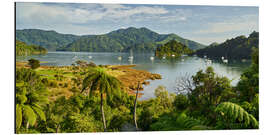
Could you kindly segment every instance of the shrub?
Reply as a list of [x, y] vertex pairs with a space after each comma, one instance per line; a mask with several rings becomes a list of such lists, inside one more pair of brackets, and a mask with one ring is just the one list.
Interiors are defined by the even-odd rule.
[[30, 65], [31, 69], [38, 69], [36, 68], [40, 67], [40, 63], [39, 60], [34, 59], [30, 59], [29, 61], [28, 59], [28, 64]]

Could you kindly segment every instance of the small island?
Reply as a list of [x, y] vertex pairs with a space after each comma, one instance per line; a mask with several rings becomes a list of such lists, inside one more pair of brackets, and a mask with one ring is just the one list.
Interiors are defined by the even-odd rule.
[[176, 41], [176, 40], [172, 40], [167, 43], [158, 47], [157, 48], [155, 52], [155, 56], [159, 57], [163, 57], [176, 58], [181, 57], [183, 55], [191, 54], [193, 51], [187, 47], [188, 46], [182, 44], [182, 43]]

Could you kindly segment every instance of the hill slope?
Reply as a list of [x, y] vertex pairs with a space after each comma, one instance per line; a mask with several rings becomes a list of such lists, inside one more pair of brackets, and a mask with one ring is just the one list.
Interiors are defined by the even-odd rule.
[[54, 31], [47, 31], [34, 29], [16, 30], [16, 39], [20, 40], [29, 44], [35, 44], [43, 46], [49, 50], [66, 51], [76, 51], [81, 52], [79, 51], [90, 52], [127, 52], [131, 49], [137, 52], [153, 52], [157, 45], [165, 44], [171, 40], [175, 40], [181, 43], [187, 45], [191, 49], [195, 50], [200, 49], [206, 47], [199, 43], [186, 39], [180, 37], [174, 34], [159, 34], [150, 30], [146, 28], [138, 28], [130, 27], [126, 29], [119, 29], [106, 34], [100, 35], [91, 35], [79, 36], [68, 34], [61, 34]]
[[22, 42], [18, 40], [16, 40], [16, 55], [19, 56], [26, 56], [34, 54], [46, 54], [47, 52], [48, 51], [44, 48], [40, 46], [32, 45], [28, 45], [23, 42]]
[[64, 46], [80, 38], [80, 36], [73, 35], [69, 34], [61, 34], [54, 31], [48, 31], [37, 29], [26, 29], [22, 30], [16, 30], [16, 40], [19, 40], [26, 43], [27, 44], [32, 44], [39, 45], [51, 51], [55, 51], [58, 47]]
[[164, 44], [171, 40], [175, 40], [181, 42], [181, 43], [186, 45], [191, 49], [195, 50], [200, 49], [204, 47], [204, 45], [198, 43], [193, 41], [182, 38], [174, 34], [159, 34], [150, 30], [146, 28], [138, 28], [130, 27], [126, 29], [121, 29], [102, 35], [98, 35], [87, 37], [86, 36], [81, 38], [66, 46], [58, 49], [58, 50], [65, 51], [74, 51], [97, 52], [127, 52], [131, 49], [136, 52], [152, 52], [156, 49], [157, 45]]
[[211, 45], [207, 47], [200, 50], [197, 50], [195, 54], [196, 54], [201, 57], [202, 57], [205, 55], [207, 55], [207, 57], [215, 59], [219, 59], [222, 57], [224, 57], [228, 59], [251, 59], [252, 48], [258, 48], [259, 44], [259, 33], [254, 31], [248, 36], [250, 37], [240, 36], [236, 37], [226, 41], [218, 45]]

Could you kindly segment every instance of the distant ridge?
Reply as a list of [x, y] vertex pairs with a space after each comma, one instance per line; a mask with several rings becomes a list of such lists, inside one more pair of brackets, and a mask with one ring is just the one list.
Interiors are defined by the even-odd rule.
[[223, 57], [226, 59], [235, 59], [233, 60], [251, 59], [252, 48], [258, 48], [259, 46], [259, 33], [254, 31], [247, 37], [243, 36], [239, 36], [231, 39], [229, 39], [224, 42], [219, 44], [215, 43], [207, 47], [196, 51], [195, 55], [196, 54], [201, 57], [204, 57], [205, 54], [208, 58], [218, 59], [222, 59], [220, 58]]
[[54, 31], [47, 31], [36, 29], [32, 29], [16, 30], [16, 39], [20, 40], [29, 44], [35, 44], [43, 46], [49, 50], [66, 51], [72, 51], [81, 52], [79, 51], [88, 52], [127, 52], [131, 49], [136, 52], [154, 52], [157, 46], [164, 44], [172, 40], [175, 40], [185, 45], [189, 48], [193, 50], [197, 50], [206, 47], [201, 44], [191, 40], [185, 39], [175, 34], [159, 34], [144, 27], [140, 28], [130, 27], [125, 29], [120, 29], [110, 32], [106, 34], [98, 35], [88, 35], [80, 36], [69, 34], [61, 34]]

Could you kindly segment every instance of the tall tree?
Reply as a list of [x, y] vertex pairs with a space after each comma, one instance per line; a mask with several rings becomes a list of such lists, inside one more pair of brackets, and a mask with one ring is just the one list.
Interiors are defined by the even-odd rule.
[[103, 103], [104, 99], [104, 94], [106, 94], [107, 99], [111, 100], [114, 95], [120, 96], [120, 81], [116, 78], [106, 73], [106, 70], [107, 69], [98, 67], [98, 68], [91, 69], [89, 74], [88, 75], [83, 81], [83, 87], [82, 92], [88, 88], [89, 88], [89, 97], [91, 97], [94, 90], [95, 91], [99, 91], [101, 101], [100, 102], [100, 106], [102, 117], [104, 131], [106, 131], [106, 121], [104, 113]]

